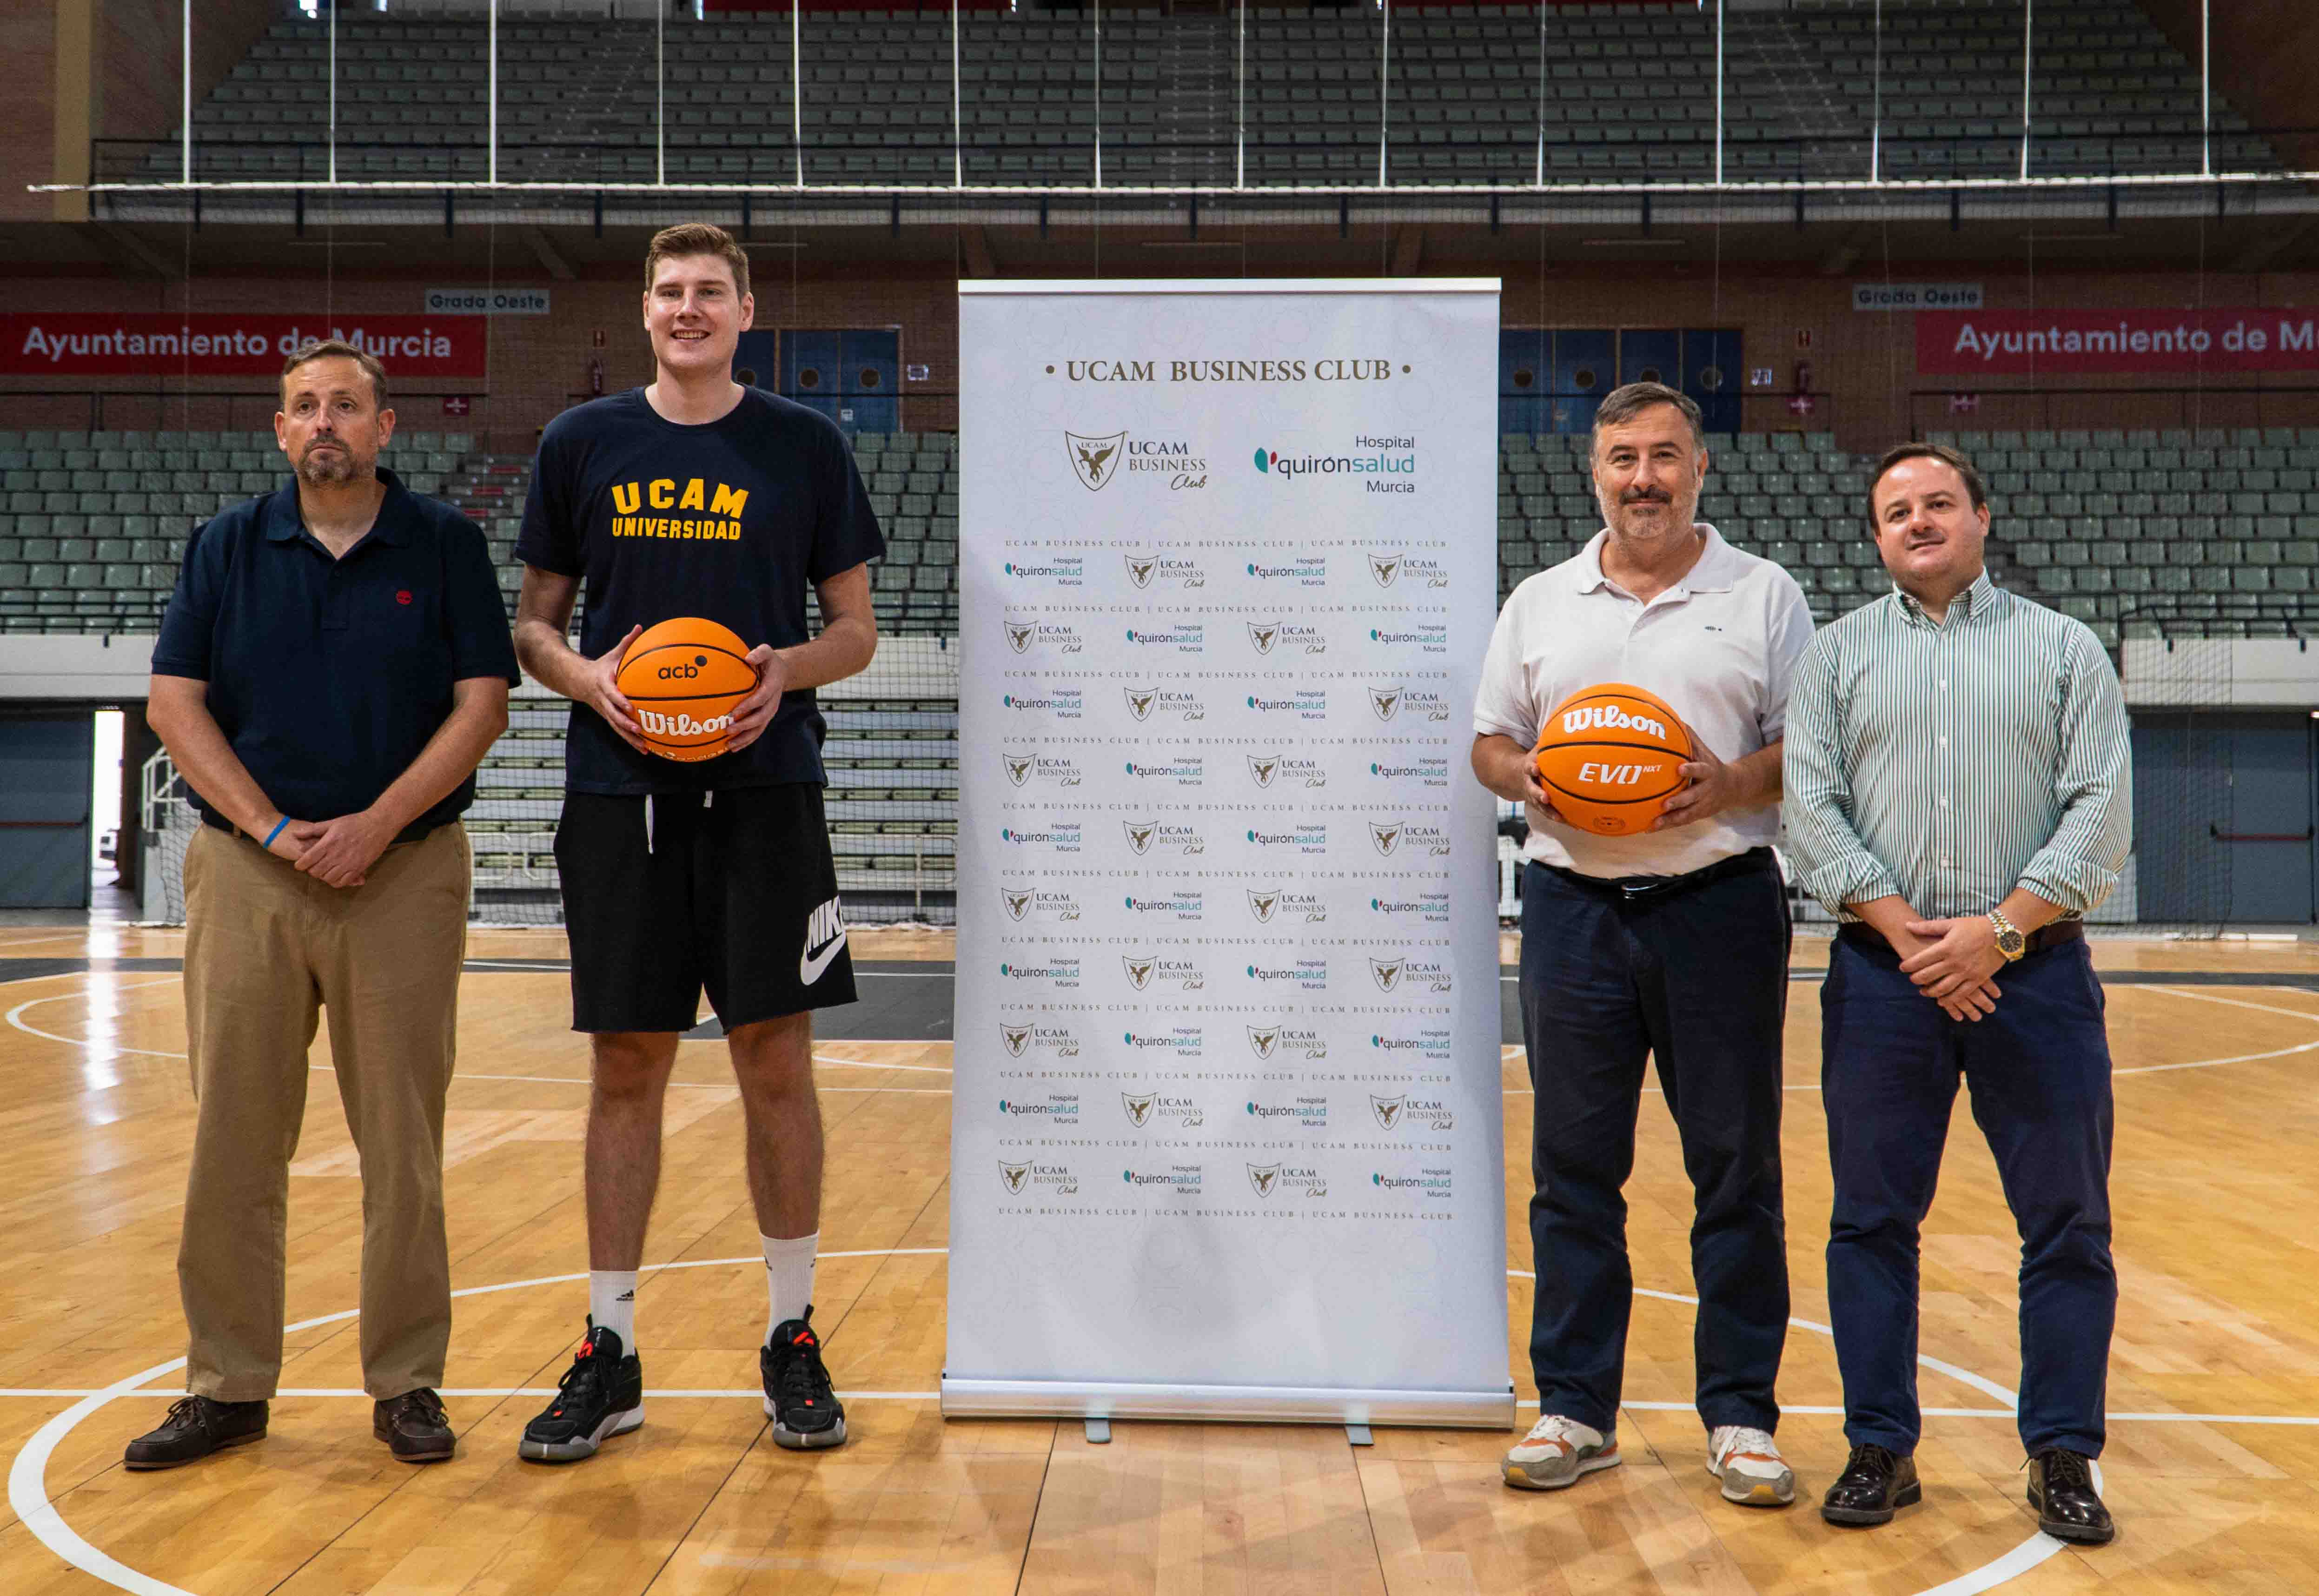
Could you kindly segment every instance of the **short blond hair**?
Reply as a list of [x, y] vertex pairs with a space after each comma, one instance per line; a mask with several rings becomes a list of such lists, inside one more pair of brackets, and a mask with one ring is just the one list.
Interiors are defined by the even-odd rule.
[[302, 344], [287, 357], [281, 372], [284, 402], [287, 397], [286, 378], [297, 368], [318, 359], [338, 357], [352, 359], [367, 374], [374, 391], [374, 408], [383, 410], [387, 407], [387, 379], [383, 365], [376, 356], [352, 344], [338, 339], [311, 339]]
[[715, 256], [725, 261], [732, 272], [737, 298], [750, 294], [749, 262], [746, 253], [728, 231], [713, 224], [695, 222], [676, 225], [659, 231], [650, 242], [645, 265], [646, 289], [652, 288], [659, 265], [663, 259], [696, 256]]

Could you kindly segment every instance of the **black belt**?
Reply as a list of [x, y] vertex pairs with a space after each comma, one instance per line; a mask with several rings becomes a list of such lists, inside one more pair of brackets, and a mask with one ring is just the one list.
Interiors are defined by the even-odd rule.
[[1594, 894], [1629, 903], [1663, 900], [1724, 879], [1777, 868], [1772, 849], [1760, 847], [1725, 858], [1701, 869], [1680, 875], [1596, 878], [1540, 861], [1531, 861], [1563, 880]]
[[[2082, 922], [2076, 919], [2058, 920], [2025, 935], [2024, 957], [2041, 952], [2068, 942], [2081, 940], [2085, 933]], [[1859, 946], [1888, 955], [1896, 953], [1885, 937], [1872, 926], [1862, 922], [1849, 922], [1840, 926], [1838, 934]]]
[[[423, 821], [408, 825], [392, 840], [389, 845], [393, 846], [422, 840], [438, 826]], [[208, 809], [198, 810], [204, 824], [233, 835], [248, 836], [242, 829]], [[263, 839], [250, 835], [249, 840], [263, 845]]]

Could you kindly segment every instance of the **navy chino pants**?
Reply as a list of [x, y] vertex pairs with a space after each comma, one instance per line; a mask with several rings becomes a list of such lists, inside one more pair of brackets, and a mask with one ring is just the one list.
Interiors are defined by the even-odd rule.
[[1537, 1282], [1530, 1353], [1543, 1413], [1559, 1413], [1608, 1433], [1616, 1424], [1633, 1290], [1621, 1190], [1630, 1172], [1647, 1055], [1654, 1058], [1697, 1201], [1690, 1249], [1700, 1306], [1694, 1333], [1698, 1411], [1709, 1428], [1733, 1423], [1774, 1431], [1779, 1418], [1774, 1391], [1789, 1314], [1781, 1166], [1782, 1051], [1791, 933], [1782, 878], [1768, 849], [1753, 868], [1686, 889], [1631, 898], [1575, 883], [1533, 862], [1524, 868], [1520, 998], [1535, 1108], [1530, 1222]]
[[1954, 1022], [1901, 974], [1895, 952], [1838, 937], [1823, 988], [1823, 1079], [1835, 1195], [1827, 1263], [1833, 1328], [1845, 1392], [1847, 1440], [1909, 1454], [1922, 1428], [1917, 1393], [1919, 1227], [1931, 1205], [1960, 1077], [1970, 1091], [1973, 1114], [1990, 1145], [2023, 1244], [2019, 1278], [2020, 1438], [2030, 1454], [2055, 1446], [2094, 1456], [2103, 1451], [2106, 1375], [2116, 1298], [2107, 1189], [2114, 1110], [2102, 991], [2082, 939], [2036, 951], [1996, 974], [2001, 995], [1993, 1014], [1974, 1023]]

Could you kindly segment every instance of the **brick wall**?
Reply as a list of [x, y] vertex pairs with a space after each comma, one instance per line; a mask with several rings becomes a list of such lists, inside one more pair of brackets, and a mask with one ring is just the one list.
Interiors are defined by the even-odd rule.
[[[1739, 327], [1745, 334], [1745, 365], [1774, 370], [1773, 389], [1746, 402], [1747, 428], [1833, 430], [1847, 448], [1870, 452], [1914, 430], [2319, 425], [2319, 373], [2212, 379], [2200, 395], [2161, 392], [2192, 385], [2190, 378], [2069, 378], [2068, 386], [2099, 390], [2098, 397], [2026, 393], [2023, 378], [1974, 379], [1979, 411], [1951, 418], [1945, 394], [1963, 379], [1917, 376], [1912, 318], [1851, 310], [1850, 285], [1871, 273], [1836, 276], [1647, 263], [1521, 270], [1506, 275], [1502, 316], [1509, 327]], [[563, 282], [537, 272], [499, 274], [500, 285], [548, 288], [554, 313], [492, 320], [489, 379], [443, 386], [474, 395], [466, 419], [445, 419], [438, 397], [406, 392], [398, 407], [405, 428], [487, 433], [501, 449], [528, 449], [538, 428], [583, 392], [599, 329], [608, 392], [650, 381], [649, 352], [640, 328], [641, 269], [603, 267]], [[862, 266], [762, 249], [753, 266], [760, 328], [900, 327], [902, 361], [929, 367], [927, 382], [903, 385], [907, 428], [943, 431], [956, 426], [956, 279], [947, 266]], [[312, 314], [417, 313], [426, 286], [477, 284], [482, 275], [450, 267], [390, 274], [296, 271], [165, 284], [104, 278], [14, 277], [7, 285], [11, 307], [30, 310], [131, 309]], [[2319, 304], [2319, 274], [2125, 274], [1894, 263], [1893, 280], [1981, 281], [1990, 308]], [[238, 389], [243, 397], [186, 399], [183, 383], [108, 380], [58, 384], [0, 381], [0, 427], [90, 427], [89, 398], [28, 399], [20, 392], [41, 384], [104, 391], [103, 424], [117, 428], [265, 427], [273, 409], [267, 383], [201, 381], [199, 390]], [[1800, 418], [1785, 405], [1798, 359], [1810, 360], [1818, 409]], [[1427, 269], [1463, 273], [1461, 262], [1427, 260]]]

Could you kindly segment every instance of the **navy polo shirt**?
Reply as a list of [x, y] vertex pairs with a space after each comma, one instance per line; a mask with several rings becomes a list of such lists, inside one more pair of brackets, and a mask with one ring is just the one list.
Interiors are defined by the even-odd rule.
[[[320, 822], [367, 808], [410, 766], [452, 712], [454, 682], [490, 675], [519, 681], [504, 605], [482, 530], [447, 504], [411, 494], [388, 470], [377, 471], [386, 491], [370, 532], [338, 559], [302, 526], [295, 478], [274, 493], [230, 508], [195, 531], [155, 645], [152, 672], [207, 681], [206, 705], [234, 752], [271, 802], [288, 816]], [[416, 822], [413, 831], [442, 825], [465, 810], [475, 794], [472, 774]]]

